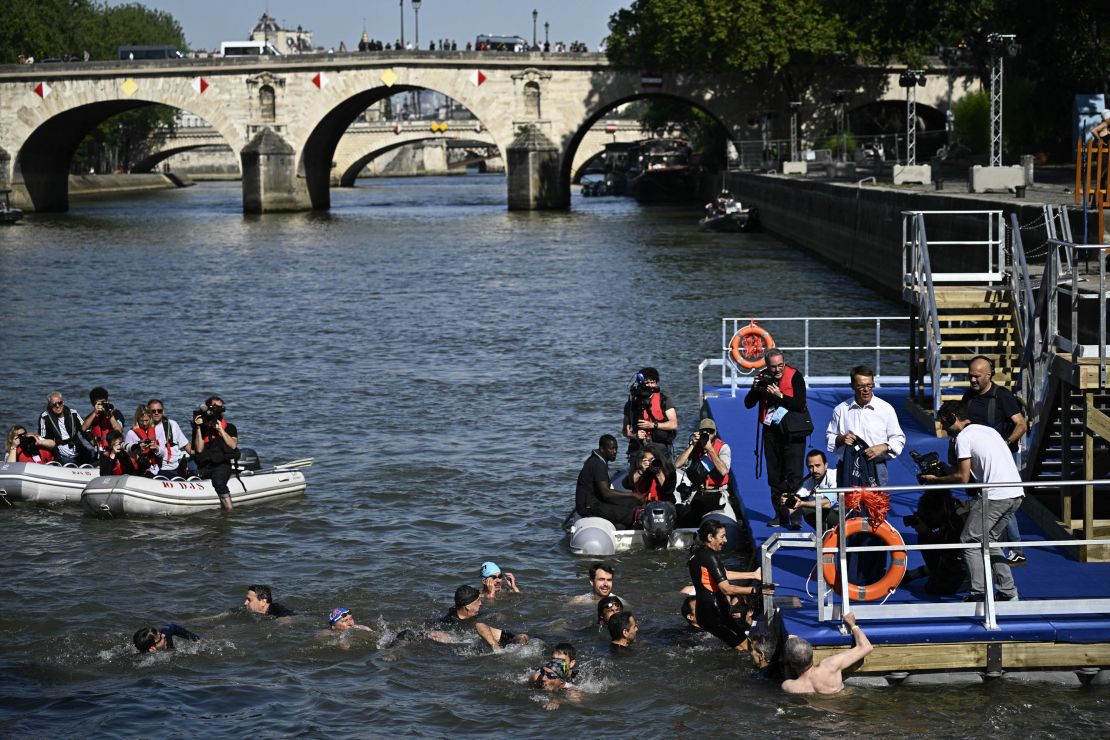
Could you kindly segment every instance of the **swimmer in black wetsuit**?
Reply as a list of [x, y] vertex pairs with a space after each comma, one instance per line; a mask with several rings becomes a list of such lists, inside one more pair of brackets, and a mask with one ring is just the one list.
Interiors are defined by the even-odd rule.
[[174, 636], [194, 641], [201, 639], [198, 635], [178, 625], [171, 623], [158, 628], [148, 627], [138, 630], [133, 636], [134, 645], [140, 653], [149, 653], [175, 649], [173, 640]]
[[[425, 633], [427, 637], [437, 642], [453, 642], [448, 633], [464, 631], [468, 627], [463, 623], [475, 618], [479, 613], [482, 601], [480, 592], [472, 586], [464, 585], [457, 588], [454, 597], [454, 607], [448, 610], [444, 616], [432, 622], [429, 626], [434, 628]], [[476, 632], [495, 652], [511, 644], [526, 644], [529, 638], [525, 633], [520, 635], [475, 621], [474, 626]]]
[[743, 580], [751, 578], [754, 574], [726, 570], [719, 561], [718, 555], [727, 541], [724, 524], [716, 520], [706, 520], [701, 525], [688, 562], [691, 579], [694, 585], [696, 602], [694, 613], [698, 625], [720, 639], [733, 648], [740, 649], [745, 639], [744, 629], [731, 615], [732, 608], [728, 597], [762, 593], [763, 587], [758, 583], [754, 586], [735, 586], [730, 580]]

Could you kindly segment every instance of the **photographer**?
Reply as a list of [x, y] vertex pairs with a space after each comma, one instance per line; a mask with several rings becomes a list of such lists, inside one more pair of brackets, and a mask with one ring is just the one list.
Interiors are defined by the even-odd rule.
[[[767, 526], [789, 526], [789, 512], [782, 504], [782, 495], [796, 492], [800, 482], [807, 437], [813, 429], [806, 402], [806, 385], [802, 373], [787, 365], [782, 350], [771, 348], [764, 353], [765, 367], [756, 377], [744, 401], [746, 409], [758, 405], [758, 422], [760, 430], [772, 505], [775, 515]], [[757, 458], [760, 437], [757, 433]]]
[[106, 441], [107, 448], [100, 457], [98, 463], [101, 476], [120, 475], [133, 475], [138, 473], [134, 460], [124, 448], [124, 435], [117, 431], [113, 431], [108, 434]]
[[717, 436], [716, 422], [710, 418], [704, 418], [699, 423], [698, 430], [691, 436], [689, 444], [679, 455], [675, 462], [676, 467], [684, 469], [687, 483], [679, 490], [687, 494], [694, 493], [682, 518], [696, 527], [704, 514], [721, 508], [727, 490], [731, 460], [731, 448]]
[[104, 388], [99, 386], [92, 389], [89, 394], [90, 402], [93, 407], [92, 412], [84, 419], [81, 430], [93, 447], [93, 462], [107, 449], [107, 435], [112, 431], [123, 433], [123, 416], [109, 400], [109, 392]]
[[[960, 535], [965, 523], [967, 510], [958, 503], [949, 490], [929, 490], [922, 493], [915, 513], [904, 518], [905, 525], [911, 527], [918, 533], [918, 544], [956, 544], [960, 542]], [[959, 552], [954, 550], [925, 550], [921, 552], [925, 563], [923, 567], [907, 573], [903, 580], [903, 584], [923, 575], [928, 575], [925, 590], [932, 594], [950, 595], [959, 592], [968, 577]]]
[[152, 415], [147, 405], [139, 405], [136, 409], [134, 414], [135, 426], [127, 432], [124, 442], [127, 449], [131, 451], [136, 463], [139, 474], [149, 477], [154, 477], [159, 474], [164, 455], [161, 445], [157, 437]]
[[[1021, 478], [1005, 440], [993, 428], [969, 422], [967, 402], [962, 401], [947, 401], [940, 408], [936, 418], [948, 434], [956, 439], [957, 470], [946, 476], [923, 474], [920, 478], [922, 484], [967, 483], [973, 478], [981, 484], [1021, 482]], [[1010, 486], [980, 489], [973, 502], [960, 535], [961, 543], [978, 543], [999, 541], [1011, 518], [1020, 507], [1024, 496], [1023, 488]], [[997, 600], [1010, 601], [1018, 596], [1008, 561], [1002, 556], [1000, 547], [989, 548]], [[965, 601], [982, 601], [988, 584], [980, 549], [967, 549], [960, 552], [969, 575], [971, 590]]]
[[641, 450], [639, 460], [621, 482], [626, 489], [638, 494], [644, 502], [661, 501], [674, 502], [675, 475], [674, 468], [664, 457], [665, 453], [661, 446], [650, 443]]
[[791, 515], [789, 529], [799, 529], [800, 525], [796, 522], [798, 515], [804, 516], [808, 524], [816, 530], [816, 509], [819, 505], [822, 510], [822, 527], [826, 530], [836, 526], [839, 520], [838, 500], [836, 494], [824, 492], [837, 486], [836, 470], [828, 467], [826, 454], [819, 450], [811, 449], [805, 458], [808, 474], [795, 494], [784, 494], [782, 503]]
[[233, 508], [228, 482], [232, 474], [231, 462], [239, 457], [236, 427], [223, 418], [225, 408], [224, 401], [214, 394], [193, 415], [193, 444], [199, 477], [211, 479], [223, 509], [230, 512]]
[[629, 398], [624, 407], [623, 420], [623, 434], [629, 441], [627, 453], [631, 465], [637, 454], [648, 441], [664, 446], [667, 458], [673, 456], [672, 444], [678, 429], [678, 414], [666, 394], [659, 389], [659, 373], [654, 367], [644, 367], [639, 371], [629, 393]]
[[54, 459], [52, 450], [56, 447], [54, 441], [27, 432], [25, 427], [16, 425], [9, 431], [5, 445], [7, 462], [34, 463], [45, 464], [50, 462]]

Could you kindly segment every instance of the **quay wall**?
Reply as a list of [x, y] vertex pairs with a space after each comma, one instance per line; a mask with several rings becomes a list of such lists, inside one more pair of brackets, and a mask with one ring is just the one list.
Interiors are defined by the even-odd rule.
[[170, 189], [191, 186], [191, 182], [169, 173], [137, 173], [131, 174], [69, 175], [69, 193], [73, 196], [133, 192], [160, 189]]
[[[730, 172], [726, 179], [728, 189], [746, 206], [757, 206], [764, 228], [787, 241], [811, 251], [882, 292], [900, 297], [902, 286], [902, 211], [953, 211], [1002, 210], [1009, 225], [1011, 214], [1017, 214], [1024, 244], [1034, 263], [1039, 250], [1043, 259], [1045, 235], [1041, 203], [999, 194], [996, 198], [964, 197], [939, 191], [926, 192], [871, 185], [861, 187], [853, 183], [819, 182], [776, 175]], [[946, 247], [933, 242], [987, 240], [986, 216], [927, 216], [926, 225], [934, 271], [982, 272], [986, 267], [985, 247]], [[1073, 233], [1082, 233], [1080, 224], [1073, 224]]]

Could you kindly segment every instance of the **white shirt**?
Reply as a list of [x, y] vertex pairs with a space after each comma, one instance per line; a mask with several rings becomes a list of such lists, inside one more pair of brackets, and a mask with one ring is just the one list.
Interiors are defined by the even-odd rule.
[[[801, 485], [796, 494], [799, 498], [808, 498], [816, 492], [837, 487], [837, 472], [835, 468], [829, 467], [820, 483], [816, 483], [816, 485], [812, 474], [807, 475], [803, 480]], [[836, 493], [821, 493], [820, 495], [829, 501], [831, 508], [836, 508], [838, 503]]]
[[[1018, 482], [1021, 478], [1011, 452], [1002, 436], [993, 428], [977, 424], [969, 424], [960, 431], [956, 438], [956, 455], [959, 460], [971, 458], [971, 473], [977, 483], [991, 483]], [[988, 500], [998, 500], [1016, 498], [1024, 495], [1022, 487], [978, 489], [986, 492]]]
[[881, 444], [889, 444], [890, 452], [877, 457], [875, 462], [884, 462], [898, 456], [903, 449], [905, 442], [905, 435], [900, 426], [894, 407], [877, 396], [873, 396], [871, 401], [864, 406], [859, 406], [853, 398], [836, 406], [827, 429], [827, 452], [833, 453], [837, 452], [836, 440], [838, 436], [850, 433], [863, 440], [870, 446]]
[[170, 445], [167, 440], [164, 427], [161, 423], [155, 425], [156, 437], [165, 453], [164, 460], [168, 468], [176, 468], [184, 458], [189, 456], [183, 447], [190, 442], [190, 438], [184, 435], [179, 425], [175, 421], [166, 419], [170, 427], [175, 444]]

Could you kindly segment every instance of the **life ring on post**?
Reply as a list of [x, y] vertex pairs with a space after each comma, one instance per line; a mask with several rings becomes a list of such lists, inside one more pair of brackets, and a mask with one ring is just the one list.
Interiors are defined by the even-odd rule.
[[[907, 569], [908, 556], [905, 550], [890, 551], [891, 559], [890, 566], [882, 578], [874, 583], [863, 586], [848, 583], [850, 598], [859, 601], [872, 601], [884, 598], [899, 586]], [[845, 537], [863, 533], [871, 534], [881, 539], [886, 546], [904, 546], [904, 539], [885, 519], [878, 527], [872, 526], [870, 519], [865, 517], [849, 518], [845, 522]], [[825, 581], [835, 590], [842, 593], [840, 585], [835, 553], [822, 553], [823, 572]], [[823, 548], [835, 548], [838, 544], [838, 528], [833, 528], [823, 538]]]
[[766, 330], [760, 327], [755, 321], [751, 321], [748, 326], [742, 328], [735, 333], [729, 343], [731, 359], [740, 367], [751, 370], [764, 367], [763, 353], [768, 349], [775, 347], [774, 339]]

